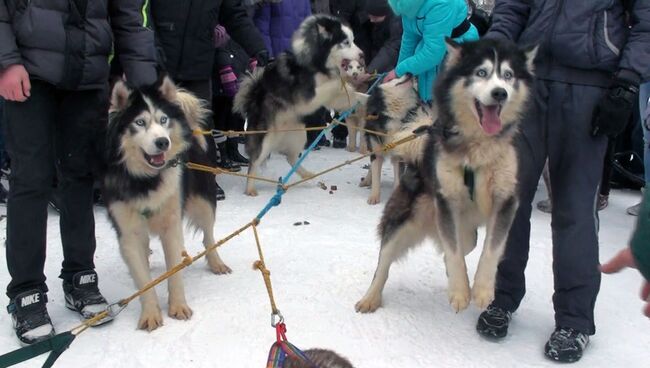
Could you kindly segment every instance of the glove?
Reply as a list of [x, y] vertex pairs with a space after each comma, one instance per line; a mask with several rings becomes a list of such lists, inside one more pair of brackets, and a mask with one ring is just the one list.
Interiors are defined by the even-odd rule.
[[269, 61], [269, 54], [267, 50], [262, 50], [257, 53], [254, 57], [257, 61], [257, 66], [259, 67], [263, 67], [267, 65]]
[[235, 74], [231, 66], [228, 65], [220, 69], [219, 72], [220, 81], [222, 86], [223, 93], [227, 96], [231, 97], [235, 96], [238, 90], [237, 76]]
[[635, 101], [638, 97], [640, 77], [634, 72], [629, 70], [621, 70], [615, 77], [612, 85], [600, 101], [596, 107], [592, 124], [592, 136], [606, 135], [612, 137], [621, 133], [625, 128], [629, 121], [632, 114]]
[[382, 82], [383, 83], [387, 83], [397, 78], [395, 70], [393, 69], [385, 76]]

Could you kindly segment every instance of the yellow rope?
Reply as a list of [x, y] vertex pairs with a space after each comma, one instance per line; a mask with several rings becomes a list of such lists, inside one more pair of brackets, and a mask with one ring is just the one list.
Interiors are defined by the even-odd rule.
[[193, 169], [199, 171], [207, 172], [215, 174], [222, 174], [234, 176], [243, 177], [270, 183], [277, 184], [278, 181], [276, 180], [246, 174], [242, 174], [222, 169], [218, 167], [213, 167], [195, 163], [189, 162], [185, 164], [187, 168]]
[[253, 263], [253, 268], [259, 270], [263, 278], [266, 287], [270, 302], [272, 311], [274, 315], [279, 313], [275, 300], [272, 286], [270, 276], [270, 271], [266, 267], [264, 257], [257, 230], [256, 224], [253, 224], [252, 227], [254, 235], [259, 256], [259, 260]]

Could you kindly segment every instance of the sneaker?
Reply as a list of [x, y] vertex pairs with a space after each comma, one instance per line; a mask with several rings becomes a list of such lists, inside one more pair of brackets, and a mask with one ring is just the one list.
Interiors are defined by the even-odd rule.
[[605, 209], [608, 205], [608, 195], [603, 195], [599, 194], [598, 196], [597, 209], [599, 211], [601, 211]]
[[226, 199], [225, 192], [219, 185], [219, 184], [215, 182], [216, 187], [217, 201], [221, 201]]
[[508, 329], [512, 316], [511, 312], [491, 304], [479, 317], [476, 329], [481, 336], [489, 338], [503, 338], [507, 335]]
[[551, 201], [550, 199], [546, 199], [544, 200], [540, 200], [536, 205], [538, 210], [542, 211], [540, 212], [549, 213], [549, 215], [552, 211], [552, 206]]
[[571, 363], [576, 362], [581, 359], [583, 353], [589, 342], [589, 336], [581, 332], [571, 328], [557, 328], [552, 334], [545, 347], [545, 355], [549, 358], [558, 362]]
[[347, 145], [346, 139], [344, 138], [342, 139], [338, 138], [334, 138], [333, 140], [332, 147], [340, 149], [341, 148], [345, 148]]
[[330, 147], [331, 143], [329, 140], [323, 137], [320, 141], [319, 140], [318, 146], [325, 147]]
[[[98, 288], [98, 278], [97, 273], [93, 270], [89, 270], [76, 273], [72, 278], [72, 282], [63, 280], [63, 287], [65, 298], [65, 304], [68, 309], [78, 312], [84, 319], [88, 319], [92, 318], [99, 313], [104, 311], [108, 306], [106, 299], [102, 296]], [[107, 317], [94, 324], [97, 326], [112, 321], [112, 318]]]
[[47, 298], [45, 293], [38, 289], [34, 289], [17, 295], [11, 302], [7, 308], [8, 311], [11, 315], [15, 332], [22, 345], [30, 345], [45, 340], [54, 336], [55, 331], [46, 308]]
[[641, 203], [639, 203], [635, 205], [630, 207], [626, 210], [627, 214], [631, 215], [632, 216], [638, 216], [640, 211]]

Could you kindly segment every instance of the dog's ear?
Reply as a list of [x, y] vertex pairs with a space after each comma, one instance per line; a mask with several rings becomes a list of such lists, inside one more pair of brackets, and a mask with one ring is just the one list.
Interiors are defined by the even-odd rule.
[[525, 54], [526, 58], [526, 65], [528, 69], [530, 72], [534, 72], [534, 62], [537, 55], [539, 49], [539, 45], [534, 45], [523, 50]]
[[160, 83], [159, 91], [163, 98], [167, 100], [172, 102], [177, 100], [177, 88], [173, 81], [166, 75], [162, 80], [161, 85]]
[[133, 91], [129, 88], [123, 80], [118, 80], [115, 84], [112, 91], [111, 98], [111, 105], [110, 109], [113, 111], [117, 110], [118, 111], [123, 110], [127, 105], [129, 97]]
[[456, 64], [459, 60], [461, 55], [461, 45], [449, 37], [445, 37], [445, 41], [447, 48], [447, 66], [452, 66]]

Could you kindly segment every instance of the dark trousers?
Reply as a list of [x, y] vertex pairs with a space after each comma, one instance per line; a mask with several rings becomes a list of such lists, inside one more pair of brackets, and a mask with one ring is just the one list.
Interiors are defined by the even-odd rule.
[[[318, 110], [310, 115], [303, 117], [303, 121], [306, 127], [314, 127], [325, 126], [329, 123], [331, 119], [329, 110], [323, 107]], [[312, 130], [307, 132], [307, 145], [309, 145], [317, 138], [321, 131], [322, 130]]]
[[180, 87], [185, 89], [206, 102], [208, 108], [210, 108], [212, 103], [212, 93], [211, 80], [208, 78], [204, 80], [193, 81], [189, 81], [175, 80], [175, 83]]
[[94, 269], [93, 259], [96, 246], [94, 230], [93, 197], [93, 164], [97, 159], [96, 144], [106, 125], [108, 102], [107, 89], [84, 91], [63, 91], [45, 82], [32, 81], [31, 97], [25, 102], [6, 102], [5, 138], [8, 154], [11, 160], [12, 172], [7, 207], [7, 228], [6, 257], [11, 280], [7, 288], [7, 294], [11, 299], [18, 293], [34, 288], [46, 291], [44, 268], [46, 252], [47, 206], [53, 188], [52, 184], [56, 174], [60, 199], [60, 228], [64, 257], [60, 278], [69, 281], [76, 272]]
[[215, 96], [212, 100], [212, 107], [214, 114], [213, 116], [216, 129], [223, 130], [243, 131], [245, 122], [242, 116], [232, 111], [233, 105], [233, 97], [223, 96]]
[[548, 157], [553, 198], [552, 215], [553, 267], [555, 292], [553, 298], [556, 326], [573, 328], [589, 334], [595, 333], [594, 307], [600, 286], [598, 239], [598, 220], [596, 208], [596, 200], [603, 169], [604, 156], [607, 145], [607, 137], [594, 138], [590, 134], [592, 117], [595, 106], [605, 91], [597, 87], [573, 85], [558, 82], [538, 81], [535, 87], [534, 102], [528, 115], [522, 121], [521, 132], [516, 141], [519, 159], [519, 188], [520, 204], [510, 232], [504, 257], [498, 268], [495, 305], [514, 312], [518, 308], [526, 290], [524, 272], [527, 263], [530, 244], [530, 219], [533, 199], [545, 162]]

